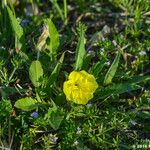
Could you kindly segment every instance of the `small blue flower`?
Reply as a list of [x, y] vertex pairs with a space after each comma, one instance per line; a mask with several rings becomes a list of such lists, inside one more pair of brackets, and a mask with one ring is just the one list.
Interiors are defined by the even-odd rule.
[[80, 134], [82, 132], [80, 127], [78, 127], [77, 130], [76, 134]]
[[30, 21], [27, 19], [22, 19], [20, 24], [22, 25], [20, 26], [29, 25], [30, 25]]
[[38, 112], [33, 112], [32, 114], [31, 112], [31, 117], [36, 118], [38, 118], [39, 115]]

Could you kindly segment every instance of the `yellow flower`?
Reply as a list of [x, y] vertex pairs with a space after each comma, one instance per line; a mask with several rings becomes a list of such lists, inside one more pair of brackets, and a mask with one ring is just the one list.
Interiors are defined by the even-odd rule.
[[83, 70], [78, 72], [76, 71], [72, 71], [69, 76], [68, 81], [65, 81], [63, 86], [63, 90], [65, 94], [68, 101], [72, 101], [78, 104], [87, 104], [89, 100], [93, 98], [93, 94], [98, 87], [98, 85], [94, 76], [90, 74]]

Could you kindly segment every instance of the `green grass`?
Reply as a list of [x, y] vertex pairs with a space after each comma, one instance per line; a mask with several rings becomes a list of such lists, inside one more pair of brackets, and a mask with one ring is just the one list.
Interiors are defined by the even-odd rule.
[[[32, 149], [37, 150], [45, 150], [58, 149], [67, 150], [71, 149], [75, 150], [124, 149], [148, 149], [150, 144], [150, 130], [149, 126], [150, 120], [150, 72], [149, 68], [150, 62], [150, 2], [147, 0], [91, 0], [87, 1], [83, 0], [65, 0], [61, 1], [53, 0], [28, 0], [24, 1], [12, 0], [2, 0], [0, 3], [0, 101], [0, 149], [28, 150]], [[84, 70], [94, 75], [99, 86], [94, 95], [93, 99], [86, 105], [78, 105], [72, 102], [67, 101], [63, 89], [63, 83], [67, 80], [68, 76], [73, 70]]]

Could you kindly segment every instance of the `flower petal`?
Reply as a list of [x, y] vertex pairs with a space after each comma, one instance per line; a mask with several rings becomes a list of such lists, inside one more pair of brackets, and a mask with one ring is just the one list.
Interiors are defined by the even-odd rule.
[[75, 83], [80, 77], [80, 76], [79, 72], [75, 71], [72, 71], [69, 76], [69, 80], [73, 80]]
[[69, 81], [65, 81], [63, 86], [63, 90], [68, 100], [71, 100], [71, 89], [72, 83]]

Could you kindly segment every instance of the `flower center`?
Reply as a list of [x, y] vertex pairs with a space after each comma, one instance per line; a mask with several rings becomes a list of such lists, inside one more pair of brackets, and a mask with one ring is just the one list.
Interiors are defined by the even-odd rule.
[[73, 85], [78, 86], [78, 84], [76, 83]]

